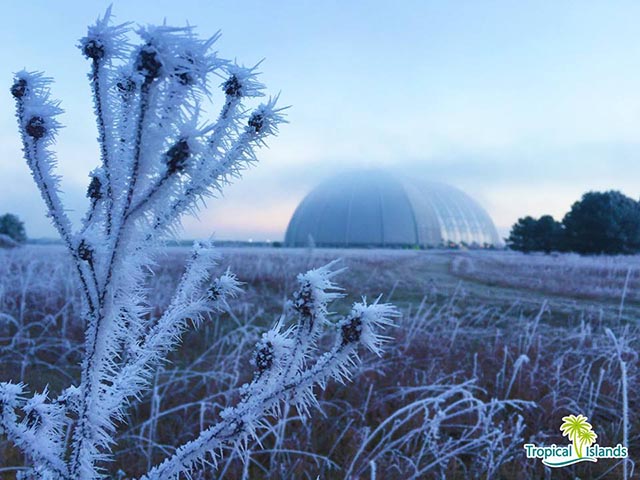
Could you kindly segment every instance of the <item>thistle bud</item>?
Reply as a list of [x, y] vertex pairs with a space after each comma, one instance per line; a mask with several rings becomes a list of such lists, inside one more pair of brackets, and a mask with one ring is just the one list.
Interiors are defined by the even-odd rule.
[[260, 133], [264, 127], [264, 117], [262, 113], [253, 113], [250, 118], [248, 122], [248, 126], [255, 131], [256, 134]]
[[343, 346], [358, 342], [360, 340], [362, 332], [362, 319], [358, 316], [353, 316], [346, 321], [341, 327], [342, 345]]
[[193, 75], [189, 72], [185, 71], [178, 73], [176, 75], [180, 84], [185, 86], [194, 84], [195, 83], [195, 79]]
[[176, 68], [175, 74], [180, 84], [186, 86], [195, 84], [197, 78], [193, 71], [193, 67], [195, 63], [194, 57], [188, 54], [181, 58], [187, 63], [187, 68]]
[[207, 291], [207, 299], [212, 302], [217, 302], [220, 298], [222, 294], [222, 291], [220, 285], [216, 281]]
[[309, 317], [312, 315], [313, 311], [314, 302], [313, 301], [312, 289], [310, 283], [307, 281], [301, 285], [300, 289], [293, 293], [293, 300], [292, 305], [293, 309], [301, 315], [305, 317]]
[[254, 363], [256, 367], [256, 371], [257, 377], [261, 375], [272, 367], [274, 362], [275, 356], [274, 348], [273, 344], [269, 341], [263, 341], [258, 344], [258, 347], [254, 355], [253, 363]]
[[189, 145], [186, 139], [181, 139], [171, 147], [167, 152], [165, 156], [165, 160], [167, 165], [168, 173], [171, 174], [184, 170], [188, 157], [189, 159], [190, 151]]
[[79, 258], [89, 263], [93, 263], [93, 249], [84, 241], [86, 240], [82, 240], [79, 245], [77, 250]]
[[124, 95], [125, 94], [133, 92], [135, 88], [135, 82], [130, 78], [124, 78], [116, 83], [116, 86], [119, 92]]
[[26, 93], [27, 89], [27, 81], [23, 78], [18, 78], [14, 83], [11, 88], [11, 93], [14, 98], [19, 99], [23, 97]]
[[25, 129], [27, 135], [37, 140], [42, 138], [46, 135], [47, 130], [45, 126], [45, 122], [43, 118], [39, 116], [34, 116], [29, 119]]
[[90, 39], [82, 44], [82, 51], [85, 56], [95, 61], [99, 60], [103, 58], [105, 54], [105, 49], [103, 44], [99, 41], [95, 39]]
[[102, 196], [101, 189], [101, 182], [99, 176], [93, 176], [87, 190], [87, 197], [95, 201], [99, 200]]
[[145, 78], [145, 83], [149, 84], [159, 77], [162, 66], [157, 50], [150, 45], [145, 45], [140, 51], [137, 57], [135, 67], [136, 71], [143, 75]]
[[223, 88], [225, 95], [238, 98], [242, 96], [242, 86], [238, 79], [236, 75], [232, 75], [228, 80], [223, 83]]

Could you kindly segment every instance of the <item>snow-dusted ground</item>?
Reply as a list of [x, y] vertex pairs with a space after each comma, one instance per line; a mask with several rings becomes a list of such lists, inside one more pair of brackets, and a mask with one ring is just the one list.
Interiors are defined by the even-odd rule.
[[[224, 460], [218, 473], [203, 474], [203, 478], [241, 478], [246, 468], [251, 478], [371, 478], [462, 478], [537, 478], [545, 476], [541, 463], [524, 458], [523, 443], [566, 443], [559, 431], [562, 416], [581, 413], [589, 417], [601, 445], [615, 445], [628, 435], [632, 461], [637, 450], [640, 424], [632, 414], [625, 424], [623, 412], [639, 403], [637, 318], [640, 313], [639, 275], [640, 257], [595, 257], [526, 255], [504, 252], [223, 248], [219, 272], [229, 266], [246, 285], [244, 294], [231, 304], [231, 312], [186, 335], [182, 346], [154, 378], [152, 391], [135, 404], [125, 423], [120, 425], [115, 460], [108, 468], [115, 479], [121, 469], [127, 477], [139, 474], [204, 427], [214, 423], [220, 410], [239, 396], [239, 389], [251, 376], [250, 354], [261, 333], [277, 319], [298, 273], [340, 257], [347, 269], [336, 281], [348, 290], [395, 303], [404, 314], [391, 334], [394, 338], [381, 359], [367, 353], [363, 366], [346, 385], [331, 383], [318, 397], [325, 416], [316, 414], [303, 423], [294, 408], [260, 435], [264, 447], [248, 446], [246, 467], [236, 453]], [[15, 379], [38, 391], [48, 384], [52, 394], [78, 379], [83, 326], [79, 324], [79, 300], [71, 267], [62, 248], [54, 246], [32, 246], [0, 252], [0, 381]], [[151, 306], [159, 312], [167, 306], [189, 250], [176, 247], [163, 251], [151, 277]], [[622, 476], [622, 469], [613, 459], [554, 472], [555, 478]], [[0, 436], [0, 476], [11, 479], [23, 461], [17, 451]], [[335, 305], [342, 312], [354, 298]], [[627, 373], [623, 383], [622, 362]]]

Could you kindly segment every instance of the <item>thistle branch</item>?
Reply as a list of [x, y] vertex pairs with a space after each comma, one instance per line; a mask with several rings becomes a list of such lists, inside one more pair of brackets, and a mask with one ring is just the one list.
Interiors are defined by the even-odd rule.
[[327, 303], [338, 297], [335, 286], [330, 279], [338, 272], [331, 270], [332, 264], [299, 276], [301, 288], [294, 296], [293, 306], [304, 319], [296, 328], [282, 332], [282, 320], [258, 343], [254, 357], [255, 372], [253, 382], [242, 389], [243, 399], [234, 407], [229, 407], [222, 412], [220, 422], [204, 431], [195, 439], [179, 447], [174, 454], [152, 469], [139, 480], [151, 480], [177, 478], [181, 473], [189, 474], [208, 454], [215, 465], [217, 458], [216, 451], [230, 445], [240, 446], [250, 438], [257, 439], [256, 429], [264, 426], [264, 418], [269, 415], [279, 417], [281, 406], [285, 403], [293, 402], [301, 413], [308, 415], [310, 406], [318, 406], [313, 390], [317, 384], [323, 388], [330, 378], [343, 382], [350, 378], [351, 371], [359, 361], [357, 353], [359, 344], [378, 354], [386, 337], [380, 335], [380, 329], [392, 324], [399, 312], [391, 305], [375, 303], [368, 306], [365, 302], [354, 305], [350, 314], [334, 325], [338, 334], [333, 348], [321, 355], [313, 366], [306, 368], [302, 366], [293, 374], [288, 374], [292, 361], [294, 356], [303, 357], [310, 354], [314, 349], [313, 341], [315, 325], [309, 323], [313, 319], [326, 321]]
[[[199, 201], [215, 194], [256, 160], [256, 152], [285, 120], [275, 96], [253, 110], [244, 103], [262, 95], [263, 86], [257, 81], [256, 67], [245, 68], [209, 52], [218, 35], [200, 42], [191, 28], [147, 27], [138, 29], [143, 44], [133, 48], [126, 40], [128, 24], [110, 26], [110, 8], [79, 43], [82, 53], [92, 61], [89, 76], [96, 117], [101, 165], [93, 171], [87, 194], [91, 203], [78, 234], [74, 234], [59, 197], [54, 156], [49, 150], [58, 129], [59, 105], [49, 99], [48, 80], [38, 74], [19, 72], [12, 87], [26, 159], [55, 226], [73, 258], [87, 305], [84, 356], [79, 387], [70, 387], [51, 402], [45, 392], [26, 399], [22, 385], [0, 384], [0, 428], [35, 462], [34, 474], [56, 478], [92, 479], [104, 477], [101, 465], [110, 459], [118, 421], [125, 420], [126, 407], [148, 387], [149, 379], [191, 324], [196, 328], [202, 321], [227, 308], [227, 302], [239, 292], [240, 283], [230, 271], [214, 279], [210, 273], [218, 258], [208, 244], [196, 246], [169, 305], [160, 317], [152, 315], [147, 284], [157, 245], [177, 226], [183, 214], [196, 210]], [[284, 317], [258, 341], [253, 358], [254, 374], [236, 406], [225, 409], [220, 422], [177, 450], [174, 455], [150, 471], [146, 478], [165, 478], [188, 472], [212, 450], [249, 441], [270, 415], [277, 415], [282, 405], [292, 402], [305, 416], [316, 402], [313, 389], [331, 378], [344, 381], [358, 361], [357, 346], [362, 345], [379, 354], [384, 337], [378, 333], [398, 314], [390, 305], [356, 303], [350, 315], [337, 322], [330, 320], [329, 303], [342, 295], [332, 279], [337, 273], [332, 264], [299, 276], [300, 286]], [[212, 72], [223, 76], [224, 101], [216, 122], [209, 125], [200, 121], [202, 99], [210, 95], [207, 79]], [[324, 353], [317, 352], [317, 338], [328, 328], [336, 334], [335, 347]], [[74, 438], [70, 449], [65, 446], [70, 434]]]

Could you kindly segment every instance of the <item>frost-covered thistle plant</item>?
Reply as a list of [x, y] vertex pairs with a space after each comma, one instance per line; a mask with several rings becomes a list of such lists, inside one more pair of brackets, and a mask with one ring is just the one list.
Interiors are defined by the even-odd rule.
[[[17, 72], [11, 93], [15, 99], [25, 158], [48, 209], [48, 214], [72, 258], [85, 305], [85, 350], [80, 383], [51, 398], [48, 391], [28, 396], [25, 384], [0, 383], [0, 428], [31, 461], [30, 477], [88, 479], [104, 477], [118, 421], [125, 421], [127, 403], [143, 394], [152, 373], [178, 343], [186, 328], [197, 325], [225, 308], [228, 299], [238, 294], [240, 284], [229, 271], [217, 279], [209, 277], [216, 258], [209, 244], [196, 244], [169, 307], [159, 316], [152, 315], [145, 283], [154, 260], [153, 247], [175, 231], [182, 215], [195, 210], [198, 202], [215, 193], [256, 159], [254, 153], [284, 120], [274, 98], [250, 111], [245, 101], [262, 95], [263, 86], [257, 81], [255, 68], [246, 68], [218, 57], [209, 51], [217, 36], [202, 42], [190, 28], [146, 27], [137, 30], [143, 43], [135, 47], [128, 42], [128, 24], [111, 26], [108, 11], [79, 43], [91, 66], [89, 75], [97, 121], [101, 166], [93, 171], [87, 193], [91, 204], [79, 231], [74, 231], [60, 200], [52, 146], [60, 125], [56, 118], [61, 112], [58, 102], [49, 99], [49, 80], [39, 73]], [[285, 314], [255, 347], [253, 381], [242, 387], [239, 402], [223, 411], [217, 424], [209, 426], [142, 477], [164, 479], [186, 475], [202, 462], [215, 462], [224, 447], [243, 447], [269, 415], [277, 415], [285, 402], [293, 403], [304, 415], [315, 402], [313, 388], [332, 378], [343, 381], [356, 362], [359, 344], [378, 354], [384, 339], [378, 332], [398, 314], [391, 305], [358, 303], [343, 320], [329, 321], [328, 304], [342, 295], [332, 280], [336, 272], [331, 264], [299, 276], [300, 285]], [[209, 78], [213, 73], [221, 77], [224, 103], [215, 123], [200, 122], [201, 100], [209, 96]], [[336, 340], [331, 350], [318, 354], [317, 339], [326, 329], [335, 330]]]

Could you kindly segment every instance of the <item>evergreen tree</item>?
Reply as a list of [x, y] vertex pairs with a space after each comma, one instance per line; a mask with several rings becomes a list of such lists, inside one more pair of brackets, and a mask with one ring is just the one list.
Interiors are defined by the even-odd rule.
[[567, 236], [568, 248], [576, 252], [586, 254], [628, 254], [640, 252], [640, 203], [628, 197], [617, 191], [589, 192], [583, 195], [582, 199], [574, 204], [563, 220]]
[[548, 253], [552, 251], [559, 251], [564, 249], [564, 233], [562, 224], [553, 219], [551, 215], [545, 215], [536, 220], [530, 216], [519, 219], [517, 223], [513, 225], [510, 235], [507, 239], [507, 244], [511, 249], [524, 252], [541, 251]]
[[15, 215], [8, 213], [7, 214], [0, 216], [0, 233], [8, 236], [12, 239], [19, 243], [24, 243], [27, 239], [24, 223]]
[[564, 228], [562, 224], [549, 215], [544, 215], [537, 220], [535, 227], [536, 250], [548, 253], [555, 251], [561, 251], [565, 249]]
[[532, 216], [527, 216], [519, 219], [512, 227], [509, 236], [506, 240], [507, 246], [511, 249], [527, 253], [535, 250], [534, 237], [534, 233], [536, 221]]

